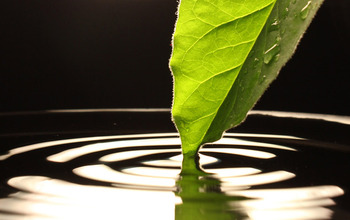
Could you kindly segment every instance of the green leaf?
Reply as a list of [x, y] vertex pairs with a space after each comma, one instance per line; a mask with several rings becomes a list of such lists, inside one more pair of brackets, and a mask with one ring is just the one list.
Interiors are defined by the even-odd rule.
[[245, 119], [247, 113], [254, 105], [294, 52], [299, 40], [307, 28], [323, 0], [228, 0], [181, 0], [178, 13], [178, 18], [173, 39], [173, 51], [170, 64], [174, 79], [174, 95], [172, 111], [172, 116], [181, 137], [183, 153], [195, 155], [202, 144], [215, 141], [221, 138], [224, 131], [237, 125]]

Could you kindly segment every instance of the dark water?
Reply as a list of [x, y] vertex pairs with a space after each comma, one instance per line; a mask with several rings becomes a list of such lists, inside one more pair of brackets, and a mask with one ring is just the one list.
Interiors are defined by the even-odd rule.
[[[198, 169], [181, 170], [183, 161], [178, 135], [173, 132], [148, 132], [133, 134], [123, 131], [119, 126], [114, 135], [104, 133], [99, 129], [86, 131], [81, 135], [67, 127], [65, 135], [60, 134], [53, 129], [41, 132], [28, 133], [26, 125], [21, 127], [22, 132], [3, 133], [1, 137], [2, 145], [0, 159], [0, 219], [241, 219], [350, 219], [349, 179], [350, 163], [350, 147], [345, 136], [350, 130], [347, 117], [326, 120], [311, 119], [281, 118], [281, 116], [265, 116], [252, 114], [242, 128], [227, 133], [220, 141], [201, 148]], [[25, 121], [23, 117], [6, 115], [13, 118], [7, 122]], [[268, 132], [257, 132], [260, 126], [268, 127]], [[113, 113], [112, 118], [125, 118], [119, 114]], [[103, 121], [101, 115], [93, 119]], [[276, 121], [283, 121], [277, 127]], [[275, 129], [282, 133], [276, 135]], [[281, 128], [293, 130], [288, 132]], [[315, 140], [314, 135], [320, 137]]]

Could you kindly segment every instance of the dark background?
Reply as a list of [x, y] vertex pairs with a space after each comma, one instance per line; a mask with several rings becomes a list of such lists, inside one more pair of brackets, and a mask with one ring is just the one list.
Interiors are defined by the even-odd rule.
[[[168, 66], [168, 60], [171, 52], [170, 41], [173, 29], [177, 4], [176, 0], [35, 0], [29, 1], [3, 0], [0, 15], [0, 54], [0, 111], [16, 111], [83, 108], [167, 108], [171, 107], [172, 79]], [[282, 70], [278, 79], [274, 82], [254, 109], [293, 111], [350, 115], [349, 94], [350, 71], [348, 66], [349, 60], [350, 0], [326, 0], [301, 42], [296, 53], [291, 60]]]

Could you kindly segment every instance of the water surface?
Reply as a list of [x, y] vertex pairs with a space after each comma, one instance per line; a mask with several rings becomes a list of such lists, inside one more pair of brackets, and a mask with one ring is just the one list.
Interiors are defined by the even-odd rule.
[[[347, 121], [320, 120], [314, 115], [308, 115], [312, 119], [297, 119], [290, 116], [276, 115], [272, 116], [270, 111], [270, 116], [254, 115], [249, 116], [245, 127], [228, 132], [220, 141], [207, 145], [200, 150], [198, 165], [182, 159], [179, 136], [162, 128], [166, 132], [155, 132], [151, 125], [144, 122], [134, 133], [117, 126], [114, 131], [109, 130], [91, 129], [81, 133], [72, 131], [70, 126], [62, 133], [54, 129], [29, 133], [16, 131], [4, 132], [1, 137], [2, 148], [0, 158], [0, 219], [170, 219], [348, 219], [350, 210], [348, 190], [350, 185], [348, 174], [350, 167], [350, 146], [344, 134], [350, 131]], [[123, 124], [120, 113], [113, 113], [115, 123]], [[9, 119], [10, 122], [23, 121], [23, 116]], [[261, 126], [267, 129], [263, 132], [258, 132]], [[71, 114], [62, 116], [59, 121], [67, 116], [74, 118]], [[151, 117], [161, 117], [162, 112]], [[19, 129], [25, 131], [30, 125]], [[73, 121], [68, 121], [62, 128]], [[320, 134], [323, 129], [328, 131]], [[147, 132], [148, 125], [151, 131]]]

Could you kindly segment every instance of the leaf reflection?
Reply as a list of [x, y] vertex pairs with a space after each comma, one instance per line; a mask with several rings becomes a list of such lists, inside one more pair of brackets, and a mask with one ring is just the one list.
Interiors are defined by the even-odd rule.
[[176, 183], [178, 188], [176, 195], [181, 197], [182, 203], [176, 205], [175, 213], [176, 215], [176, 220], [192, 219], [242, 219], [259, 220], [274, 219], [278, 220], [313, 219], [331, 219], [333, 212], [325, 206], [335, 205], [335, 202], [330, 198], [343, 195], [344, 191], [337, 186], [332, 185], [294, 188], [278, 189], [248, 189], [253, 185], [260, 185], [265, 183], [282, 181], [286, 179], [292, 178], [296, 175], [286, 171], [280, 171], [263, 174], [255, 174], [251, 175], [242, 173], [242, 176], [229, 176], [226, 171], [223, 175], [220, 175], [220, 169], [214, 169], [218, 173], [213, 174], [207, 173], [200, 167], [199, 158], [188, 157], [184, 157], [181, 174]]

